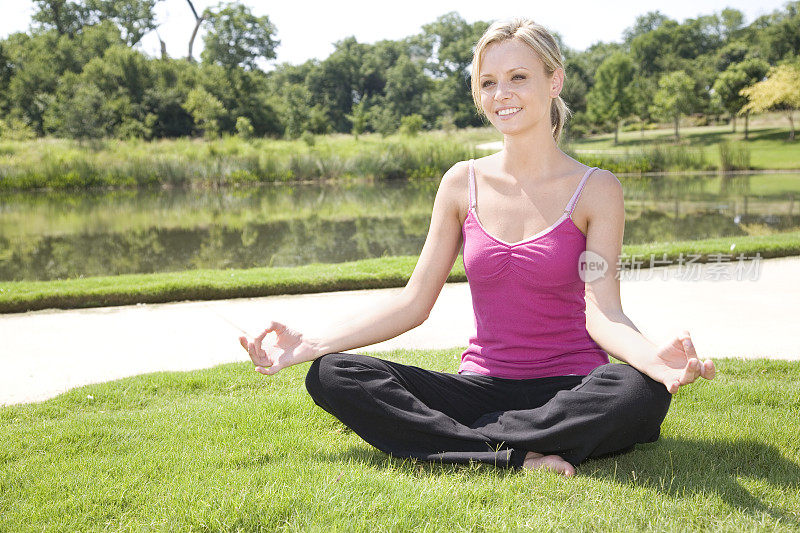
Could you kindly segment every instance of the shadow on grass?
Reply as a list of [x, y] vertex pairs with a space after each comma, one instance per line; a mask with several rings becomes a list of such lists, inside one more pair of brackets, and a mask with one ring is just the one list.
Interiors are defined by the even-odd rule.
[[594, 478], [648, 487], [670, 497], [682, 497], [695, 494], [715, 494], [733, 508], [752, 516], [762, 513], [795, 527], [800, 527], [800, 519], [796, 512], [792, 513], [764, 502], [740, 483], [739, 478], [751, 479], [759, 483], [766, 482], [784, 493], [788, 490], [797, 490], [800, 486], [800, 465], [784, 457], [779, 449], [774, 446], [753, 440], [742, 440], [715, 442], [669, 437], [662, 437], [657, 443], [643, 448], [638, 446], [636, 452], [586, 462], [579, 467], [582, 473]]
[[[751, 516], [766, 514], [775, 520], [800, 528], [800, 519], [797, 514], [764, 502], [741, 484], [739, 478], [751, 479], [758, 483], [767, 482], [783, 493], [800, 489], [800, 465], [785, 458], [777, 447], [752, 440], [717, 442], [667, 437], [662, 437], [656, 444], [636, 447], [635, 451], [587, 461], [579, 467], [579, 475], [622, 485], [628, 484], [653, 490], [671, 498], [690, 498], [696, 494], [717, 496], [732, 508]], [[517, 471], [479, 463], [468, 465], [438, 463], [395, 458], [365, 444], [352, 446], [335, 452], [318, 454], [315, 458], [320, 462], [343, 463], [356, 463], [377, 469], [401, 471], [406, 474], [422, 476], [438, 475], [481, 476], [490, 475], [502, 477], [517, 475]]]

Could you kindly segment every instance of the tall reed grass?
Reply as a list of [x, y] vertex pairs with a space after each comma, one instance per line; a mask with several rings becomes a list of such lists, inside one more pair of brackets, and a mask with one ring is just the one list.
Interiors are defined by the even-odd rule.
[[708, 161], [702, 147], [695, 147], [684, 145], [677, 145], [662, 143], [656, 143], [640, 149], [628, 150], [621, 154], [595, 154], [579, 153], [572, 147], [568, 147], [566, 151], [572, 156], [590, 166], [595, 166], [609, 170], [616, 173], [639, 173], [675, 170], [705, 170], [717, 168]]
[[751, 168], [751, 157], [749, 147], [744, 143], [728, 141], [723, 141], [718, 144], [718, 148], [720, 157], [721, 167], [722, 171], [739, 170], [747, 170]]
[[377, 139], [362, 136], [360, 141], [339, 137], [315, 142], [313, 146], [297, 141], [246, 140], [231, 138], [199, 143], [188, 140], [145, 142], [102, 141], [96, 146], [82, 146], [70, 141], [33, 141], [4, 146], [5, 157], [0, 160], [0, 190], [19, 190], [48, 189], [63, 190], [102, 187], [138, 187], [161, 186], [173, 187], [234, 185], [248, 183], [335, 179], [352, 177], [379, 180], [419, 179], [440, 176], [457, 161], [474, 157], [475, 152], [469, 145], [441, 136]]

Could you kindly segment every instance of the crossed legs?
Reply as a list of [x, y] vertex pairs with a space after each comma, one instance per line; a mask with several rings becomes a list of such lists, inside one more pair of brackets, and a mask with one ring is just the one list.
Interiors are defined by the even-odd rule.
[[[340, 420], [368, 443], [393, 456], [451, 463], [483, 462], [502, 467], [519, 468], [550, 461], [550, 455], [576, 466], [587, 458], [626, 451], [636, 444], [657, 440], [672, 397], [664, 387], [627, 364], [609, 364], [598, 367], [586, 376], [562, 376], [523, 380], [441, 373], [358, 354], [334, 353], [315, 359], [306, 376], [306, 387], [314, 402]], [[554, 465], [541, 464], [557, 470]]]

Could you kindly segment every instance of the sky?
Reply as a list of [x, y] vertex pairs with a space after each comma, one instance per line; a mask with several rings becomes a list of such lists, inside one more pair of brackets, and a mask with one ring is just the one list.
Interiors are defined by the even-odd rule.
[[[451, 11], [456, 11], [469, 23], [482, 20], [487, 22], [517, 16], [532, 18], [552, 31], [558, 32], [567, 46], [575, 50], [583, 50], [597, 42], [621, 41], [624, 29], [633, 25], [637, 16], [657, 10], [678, 21], [719, 12], [728, 6], [744, 12], [746, 24], [785, 5], [786, 0], [673, 0], [669, 2], [649, 0], [565, 0], [561, 2], [545, 2], [530, 0], [505, 0], [501, 2], [465, 0], [409, 0], [382, 2], [357, 0], [289, 0], [284, 2], [244, 0], [256, 16], [268, 15], [277, 30], [277, 39], [282, 43], [276, 48], [277, 58], [273, 63], [299, 64], [311, 58], [324, 59], [333, 52], [333, 43], [353, 35], [358, 42], [371, 43], [384, 39], [396, 40], [421, 32], [422, 26]], [[194, 19], [186, 0], [162, 0], [156, 7], [160, 34], [171, 57], [186, 56]], [[0, 0], [0, 38], [19, 31], [26, 31], [30, 25], [34, 2], [30, 0]], [[156, 56], [161, 53], [156, 32], [150, 32], [138, 46], [149, 55]], [[217, 5], [218, 1], [192, 0], [199, 13], [206, 7]], [[194, 44], [194, 54], [197, 59], [202, 46], [202, 30]]]

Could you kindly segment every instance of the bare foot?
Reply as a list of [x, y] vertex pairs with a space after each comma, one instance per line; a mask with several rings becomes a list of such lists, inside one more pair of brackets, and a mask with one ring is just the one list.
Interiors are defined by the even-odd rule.
[[538, 470], [548, 470], [570, 477], [575, 475], [575, 468], [568, 462], [558, 455], [544, 455], [534, 452], [528, 452], [525, 457], [523, 464], [523, 469]]

